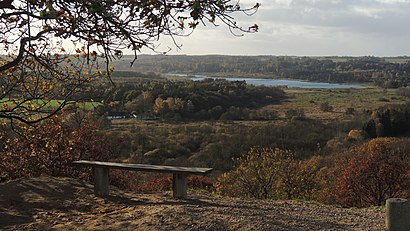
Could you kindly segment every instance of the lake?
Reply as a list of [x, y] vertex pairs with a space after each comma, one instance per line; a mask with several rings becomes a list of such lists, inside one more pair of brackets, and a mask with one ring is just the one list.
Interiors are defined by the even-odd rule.
[[[302, 88], [320, 88], [329, 89], [333, 88], [342, 89], [354, 88], [357, 89], [366, 88], [365, 86], [346, 84], [327, 83], [319, 82], [308, 82], [293, 80], [268, 79], [246, 78], [225, 78], [226, 80], [231, 81], [244, 81], [248, 84], [251, 84], [257, 86], [284, 86]], [[193, 75], [195, 76], [189, 79], [196, 81], [200, 81], [208, 78], [217, 79], [217, 78], [200, 75]], [[181, 76], [187, 76], [185, 75], [178, 75]]]

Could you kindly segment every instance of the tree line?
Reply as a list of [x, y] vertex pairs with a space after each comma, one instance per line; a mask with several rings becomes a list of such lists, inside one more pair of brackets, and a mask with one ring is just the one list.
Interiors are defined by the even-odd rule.
[[199, 56], [190, 56], [180, 55], [174, 56], [152, 55], [144, 55], [139, 58], [138, 63], [135, 67], [129, 68], [126, 62], [113, 62], [118, 70], [129, 71], [168, 73], [205, 74], [213, 76], [222, 76], [226, 77], [235, 76], [253, 77], [274, 78], [285, 78], [319, 82], [342, 83], [359, 83], [374, 84], [381, 87], [388, 88], [408, 87], [410, 80], [410, 60], [406, 57], [401, 57], [400, 62], [395, 62], [392, 58], [372, 57], [347, 57], [343, 58], [333, 57], [324, 57], [320, 58], [310, 57], [274, 56], [223, 56], [219, 55]]

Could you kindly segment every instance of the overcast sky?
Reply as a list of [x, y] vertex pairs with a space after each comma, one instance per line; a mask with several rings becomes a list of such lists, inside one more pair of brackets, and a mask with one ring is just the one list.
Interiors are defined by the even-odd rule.
[[160, 49], [167, 50], [168, 46], [172, 48], [171, 54], [190, 54], [194, 55], [209, 54], [240, 55], [287, 55], [310, 56], [363, 56], [367, 55], [380, 56], [391, 56], [410, 55], [410, 0], [258, 0], [242, 0], [241, 3], [246, 4], [262, 3], [258, 13], [251, 17], [238, 16], [238, 23], [246, 27], [255, 23], [259, 25], [260, 31], [254, 34], [247, 34], [242, 37], [236, 37], [231, 34], [226, 27], [221, 26], [216, 28], [209, 26], [205, 28], [199, 28], [190, 36], [186, 38], [178, 38], [179, 43], [183, 44], [182, 50], [178, 50], [170, 43], [165, 40], [161, 41]]

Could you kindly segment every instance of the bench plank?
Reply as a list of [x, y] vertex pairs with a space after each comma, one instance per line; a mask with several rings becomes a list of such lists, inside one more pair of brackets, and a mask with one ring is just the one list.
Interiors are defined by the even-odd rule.
[[78, 161], [74, 161], [73, 164], [76, 165], [86, 167], [102, 167], [118, 169], [124, 169], [138, 171], [158, 172], [167, 173], [172, 173], [192, 175], [205, 175], [212, 171], [212, 168], [208, 168], [186, 167], [164, 166], [157, 165], [137, 164], [121, 163], [107, 162], [93, 161], [82, 160]]

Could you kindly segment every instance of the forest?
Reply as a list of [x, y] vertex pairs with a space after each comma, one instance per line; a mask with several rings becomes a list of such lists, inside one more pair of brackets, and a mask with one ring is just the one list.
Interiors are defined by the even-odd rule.
[[123, 83], [119, 84], [114, 88], [107, 87], [105, 92], [100, 95], [106, 100], [110, 101], [107, 108], [101, 109], [111, 114], [120, 114], [142, 118], [159, 118], [169, 120], [195, 119], [198, 120], [242, 120], [248, 119], [265, 120], [272, 119], [274, 116], [265, 111], [260, 109], [264, 106], [277, 103], [286, 97], [282, 89], [269, 87], [248, 85], [243, 81], [230, 82], [222, 79], [220, 80], [207, 79], [206, 81], [190, 81], [154, 80], [141, 79], [130, 83]]

